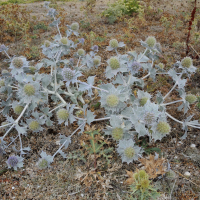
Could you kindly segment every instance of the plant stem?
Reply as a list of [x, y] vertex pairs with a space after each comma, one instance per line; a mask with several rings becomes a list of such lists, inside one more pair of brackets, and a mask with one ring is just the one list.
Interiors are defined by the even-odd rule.
[[[68, 138], [71, 137], [70, 138], [82, 127], [85, 123], [84, 121], [70, 136], [68, 136]], [[68, 140], [67, 138], [65, 141], [60, 147], [54, 154], [53, 157], [55, 157], [55, 156], [62, 148]]]
[[144, 79], [148, 77], [149, 75], [150, 77], [150, 73], [148, 73], [148, 74], [141, 78], [142, 79]]
[[141, 62], [140, 61], [145, 54], [147, 50], [147, 47], [144, 52], [140, 58], [139, 58], [137, 62]]
[[164, 106], [169, 105], [180, 102], [184, 101], [182, 100], [183, 99], [179, 100], [167, 103], [163, 104], [160, 104], [160, 106]]
[[163, 100], [174, 90], [177, 85], [177, 81], [174, 86], [172, 88], [163, 98]]

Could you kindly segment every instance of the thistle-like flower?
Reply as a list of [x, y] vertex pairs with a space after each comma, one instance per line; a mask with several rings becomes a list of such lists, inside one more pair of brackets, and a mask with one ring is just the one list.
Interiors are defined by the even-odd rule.
[[46, 48], [50, 47], [51, 43], [50, 41], [46, 40], [44, 41], [44, 45]]
[[150, 36], [146, 39], [145, 43], [146, 42], [150, 48], [153, 48], [155, 46], [156, 42], [156, 41], [155, 37]]
[[17, 105], [14, 107], [14, 113], [18, 115], [20, 115], [24, 108], [23, 106]]
[[115, 88], [115, 86], [111, 84], [105, 84], [107, 85], [102, 85], [101, 88], [107, 90], [108, 92], [109, 93], [103, 92], [100, 93], [101, 101], [101, 106], [105, 108], [107, 110], [112, 110], [110, 111], [115, 112], [120, 109], [124, 108], [125, 105], [124, 102], [125, 101], [128, 99], [128, 94], [124, 93], [125, 94], [121, 95], [121, 89], [119, 88]]
[[30, 97], [30, 96], [34, 96], [36, 91], [35, 87], [33, 87], [35, 86], [31, 84], [27, 84], [23, 87], [25, 88], [23, 89], [25, 94]]
[[38, 161], [37, 165], [40, 170], [46, 169], [48, 166], [48, 161], [46, 159], [42, 159], [42, 158]]
[[127, 140], [120, 140], [118, 146], [117, 151], [120, 155], [122, 158], [122, 162], [127, 162], [128, 164], [134, 160], [138, 160], [138, 156], [141, 156], [143, 151], [141, 148], [142, 147], [135, 146], [135, 144], [133, 140], [131, 139]]
[[37, 131], [40, 127], [40, 125], [38, 121], [36, 120], [34, 120], [30, 122], [29, 125], [29, 129], [33, 131]]
[[14, 168], [14, 170], [17, 170], [18, 166], [19, 168], [22, 167], [23, 167], [23, 158], [18, 156], [10, 156], [6, 162], [8, 166], [8, 168]]
[[68, 38], [66, 37], [64, 37], [60, 39], [60, 43], [63, 45], [67, 45], [68, 43]]
[[69, 114], [67, 110], [65, 109], [61, 109], [57, 111], [57, 117], [59, 120], [63, 120], [64, 121], [68, 120]]
[[164, 69], [164, 64], [163, 63], [160, 63], [157, 65], [161, 68], [159, 69]]
[[76, 33], [79, 29], [79, 24], [76, 22], [75, 22], [71, 24], [71, 29], [72, 31], [76, 31]]
[[23, 59], [19, 57], [15, 57], [12, 61], [12, 63], [15, 68], [19, 68], [23, 67]]
[[135, 61], [132, 62], [132, 61], [128, 63], [128, 68], [132, 75], [134, 75], [138, 73], [138, 72], [141, 68], [142, 67], [140, 63]]
[[181, 60], [181, 65], [186, 68], [190, 68], [193, 64], [193, 62], [191, 58], [189, 57], [185, 57], [185, 58]]
[[186, 95], [185, 99], [188, 103], [189, 101], [189, 104], [192, 104], [197, 101], [197, 97], [195, 95], [189, 94], [190, 95]]
[[78, 49], [77, 53], [79, 57], [80, 56], [84, 56], [85, 54], [85, 50], [81, 49]]
[[47, 155], [45, 151], [44, 153], [43, 150], [40, 155], [41, 157], [37, 163], [36, 166], [37, 164], [38, 168], [42, 170], [43, 169], [47, 169], [45, 168], [50, 167], [50, 165], [53, 161], [53, 159], [54, 157], [50, 155]]
[[119, 45], [117, 40], [116, 39], [112, 39], [111, 41], [110, 39], [109, 46], [112, 47], [114, 49], [118, 47]]
[[101, 62], [101, 57], [99, 56], [95, 56], [93, 60], [93, 63], [95, 67], [99, 66]]
[[164, 121], [160, 121], [157, 125], [157, 130], [159, 133], [164, 135], [169, 133], [171, 129], [169, 124], [168, 123]]
[[115, 140], [119, 140], [123, 138], [123, 130], [120, 126], [120, 129], [118, 126], [116, 129], [115, 127], [112, 131], [112, 136]]
[[111, 57], [109, 60], [109, 65], [113, 71], [114, 70], [115, 70], [119, 68], [120, 67], [120, 63], [118, 58], [116, 57]]

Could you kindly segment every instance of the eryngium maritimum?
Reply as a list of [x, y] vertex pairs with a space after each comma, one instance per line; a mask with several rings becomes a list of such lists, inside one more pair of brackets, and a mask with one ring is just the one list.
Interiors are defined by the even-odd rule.
[[19, 162], [17, 157], [15, 156], [10, 156], [7, 161], [7, 163], [10, 167], [14, 167], [17, 166], [18, 162]]
[[149, 124], [151, 124], [155, 121], [155, 117], [153, 113], [150, 112], [146, 112], [144, 116], [144, 120], [145, 124], [151, 125]]
[[24, 108], [23, 106], [18, 105], [16, 106], [15, 106], [14, 110], [15, 114], [20, 115]]
[[68, 43], [68, 39], [65, 37], [63, 37], [60, 41], [60, 43], [64, 44], [62, 45], [67, 45]]
[[71, 29], [74, 31], [78, 31], [79, 29], [79, 24], [76, 22], [75, 22], [71, 24]]
[[38, 168], [42, 170], [42, 169], [46, 169], [48, 166], [48, 161], [44, 159], [40, 159], [37, 164]]
[[34, 120], [35, 121], [30, 122], [29, 127], [30, 130], [35, 131], [38, 129], [39, 129], [40, 125], [39, 125], [38, 121]]
[[196, 100], [197, 102], [197, 97], [195, 95], [189, 94], [190, 95], [186, 95], [185, 99], [188, 103], [189, 101], [189, 104], [191, 104], [195, 102]]
[[109, 46], [113, 48], [117, 48], [119, 45], [117, 40], [116, 39], [112, 39], [111, 41], [110, 39]]
[[118, 59], [119, 58], [113, 57], [111, 57], [109, 61], [109, 66], [110, 64], [111, 69], [115, 70], [119, 68], [120, 67], [120, 63]]
[[62, 74], [63, 74], [63, 78], [67, 80], [71, 80], [74, 76], [74, 71], [73, 71], [69, 68], [64, 68]]
[[68, 119], [69, 115], [68, 111], [65, 109], [61, 109], [57, 111], [57, 117], [59, 120], [63, 120], [66, 121]]
[[26, 84], [23, 89], [25, 94], [28, 96], [32, 96], [35, 95], [35, 87], [34, 86], [30, 84]]
[[189, 57], [185, 57], [185, 58], [181, 60], [181, 65], [186, 68], [190, 68], [191, 65], [192, 67], [193, 62], [191, 58]]
[[23, 60], [19, 57], [15, 57], [12, 61], [13, 66], [16, 68], [21, 68], [23, 65]]
[[155, 37], [149, 36], [146, 40], [145, 42], [147, 43], [149, 47], [153, 48], [155, 46], [156, 42], [156, 41]]
[[140, 106], [144, 106], [146, 103], [148, 99], [147, 97], [144, 97], [140, 99]]
[[135, 152], [134, 148], [130, 147], [127, 147], [124, 151], [124, 155], [128, 158], [133, 158], [135, 156]]
[[106, 99], [106, 102], [108, 106], [112, 107], [116, 107], [118, 105], [119, 101], [119, 99], [116, 95], [112, 94], [110, 95], [108, 95]]
[[167, 134], [171, 131], [171, 127], [170, 126], [167, 122], [162, 122], [162, 121], [158, 123], [156, 129], [159, 133], [163, 134]]
[[81, 56], [85, 55], [85, 51], [82, 49], [78, 49], [77, 53], [78, 53], [79, 56]]
[[121, 128], [117, 128], [119, 127], [115, 128], [112, 130], [112, 136], [115, 140], [119, 140], [122, 139], [123, 135], [123, 129]]

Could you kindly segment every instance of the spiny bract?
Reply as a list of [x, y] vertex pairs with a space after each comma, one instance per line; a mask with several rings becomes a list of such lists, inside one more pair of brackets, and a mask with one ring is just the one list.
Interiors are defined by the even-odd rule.
[[77, 53], [78, 53], [79, 56], [81, 56], [85, 55], [85, 51], [82, 49], [78, 49]]
[[109, 66], [110, 64], [111, 69], [115, 70], [119, 68], [120, 67], [120, 63], [118, 59], [119, 58], [113, 57], [111, 57], [109, 61]]
[[156, 42], [156, 41], [155, 37], [150, 36], [146, 39], [146, 43], [147, 43], [149, 47], [153, 48], [155, 46]]
[[67, 68], [63, 69], [63, 75], [66, 80], [70, 80], [74, 77], [74, 73], [70, 68]]
[[35, 95], [35, 87], [34, 86], [30, 84], [26, 84], [24, 87], [24, 92], [27, 96], [31, 96]]
[[108, 95], [106, 99], [106, 102], [108, 106], [112, 107], [116, 107], [118, 105], [119, 101], [119, 99], [116, 95], [112, 94], [110, 95]]
[[19, 57], [15, 57], [12, 61], [13, 66], [16, 68], [21, 68], [23, 65], [23, 60]]
[[134, 148], [131, 147], [127, 147], [124, 152], [124, 155], [128, 158], [133, 158], [135, 154], [135, 152]]
[[148, 99], [148, 97], [144, 97], [140, 99], [140, 106], [144, 106], [146, 103]]
[[40, 159], [37, 164], [38, 168], [41, 169], [46, 169], [48, 166], [48, 161], [44, 159]]
[[63, 120], [66, 121], [68, 119], [69, 115], [68, 111], [65, 109], [59, 109], [61, 110], [57, 111], [57, 116], [59, 120]]
[[123, 135], [123, 129], [121, 128], [117, 128], [119, 127], [115, 128], [112, 130], [112, 136], [115, 140], [119, 140], [122, 139]]
[[15, 106], [14, 110], [15, 114], [20, 115], [24, 108], [23, 106], [18, 105], [16, 106]]
[[191, 104], [194, 103], [197, 99], [198, 98], [194, 95], [191, 94], [187, 95], [186, 94], [185, 100]]
[[116, 39], [112, 39], [111, 41], [110, 39], [109, 46], [113, 48], [117, 48], [119, 44], [118, 45], [118, 41]]
[[76, 22], [75, 22], [71, 24], [71, 29], [74, 31], [78, 31], [79, 29], [79, 24]]
[[64, 44], [62, 45], [67, 45], [68, 43], [68, 39], [65, 37], [63, 37], [60, 41], [60, 43]]
[[19, 162], [17, 157], [15, 156], [10, 156], [7, 161], [7, 162], [10, 167], [14, 167], [17, 166], [18, 162]]
[[189, 57], [185, 57], [185, 58], [181, 60], [181, 65], [186, 68], [190, 68], [191, 65], [192, 67], [193, 62], [191, 58]]
[[157, 131], [162, 134], [168, 134], [169, 133], [171, 129], [170, 126], [167, 122], [162, 122], [162, 121], [158, 123], [157, 126]]
[[35, 121], [30, 122], [29, 127], [30, 130], [35, 131], [38, 129], [39, 129], [39, 125], [38, 121], [34, 120]]

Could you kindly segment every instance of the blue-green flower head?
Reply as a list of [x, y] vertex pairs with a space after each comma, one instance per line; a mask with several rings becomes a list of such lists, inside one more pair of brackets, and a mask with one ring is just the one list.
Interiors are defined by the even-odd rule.
[[118, 146], [117, 151], [121, 157], [122, 158], [122, 162], [127, 162], [128, 164], [134, 160], [138, 160], [138, 157], [142, 155], [143, 151], [141, 148], [141, 147], [135, 145], [134, 141], [131, 139], [128, 140], [124, 139], [125, 140], [120, 140]]
[[[31, 130], [33, 132], [39, 132], [43, 130], [44, 129], [40, 126], [42, 125], [46, 122], [44, 120], [40, 120], [39, 118], [39, 114], [37, 113], [36, 113], [38, 117], [34, 119], [33, 118], [27, 119], [26, 120], [26, 121], [28, 125], [29, 130]], [[35, 113], [32, 114], [35, 115]]]
[[69, 83], [73, 83], [77, 82], [77, 78], [81, 76], [82, 76], [82, 75], [80, 71], [71, 70], [70, 68], [63, 68], [62, 71], [63, 80], [67, 82], [65, 83], [67, 87], [71, 84]]
[[12, 75], [14, 76], [23, 72], [23, 68], [26, 67], [28, 67], [28, 60], [27, 62], [25, 57], [14, 57], [12, 60], [9, 68], [12, 69], [11, 72]]
[[116, 57], [111, 57], [109, 60], [109, 65], [113, 71], [114, 70], [115, 70], [119, 68], [120, 67], [120, 63], [118, 58]]
[[54, 157], [50, 155], [47, 155], [46, 152], [42, 151], [40, 155], [41, 157], [37, 163], [38, 164], [36, 164], [39, 169], [42, 170], [47, 168], [51, 166], [50, 165], [53, 161]]
[[18, 156], [17, 156], [13, 155], [15, 156], [10, 156], [6, 162], [8, 166], [8, 168], [14, 168], [14, 170], [17, 170], [18, 166], [19, 168], [23, 167], [23, 158]]
[[138, 73], [142, 66], [141, 65], [139, 62], [133, 61], [132, 63], [132, 61], [128, 63], [128, 68], [132, 75], [134, 75]]
[[163, 121], [159, 121], [161, 122], [158, 122], [156, 129], [159, 133], [164, 135], [169, 134], [170, 130], [171, 132], [171, 127], [170, 126], [167, 122]]
[[30, 84], [26, 84], [25, 86], [24, 84], [24, 89], [23, 89], [25, 94], [28, 96], [34, 96], [36, 92], [36, 87], [35, 89], [34, 85]]

